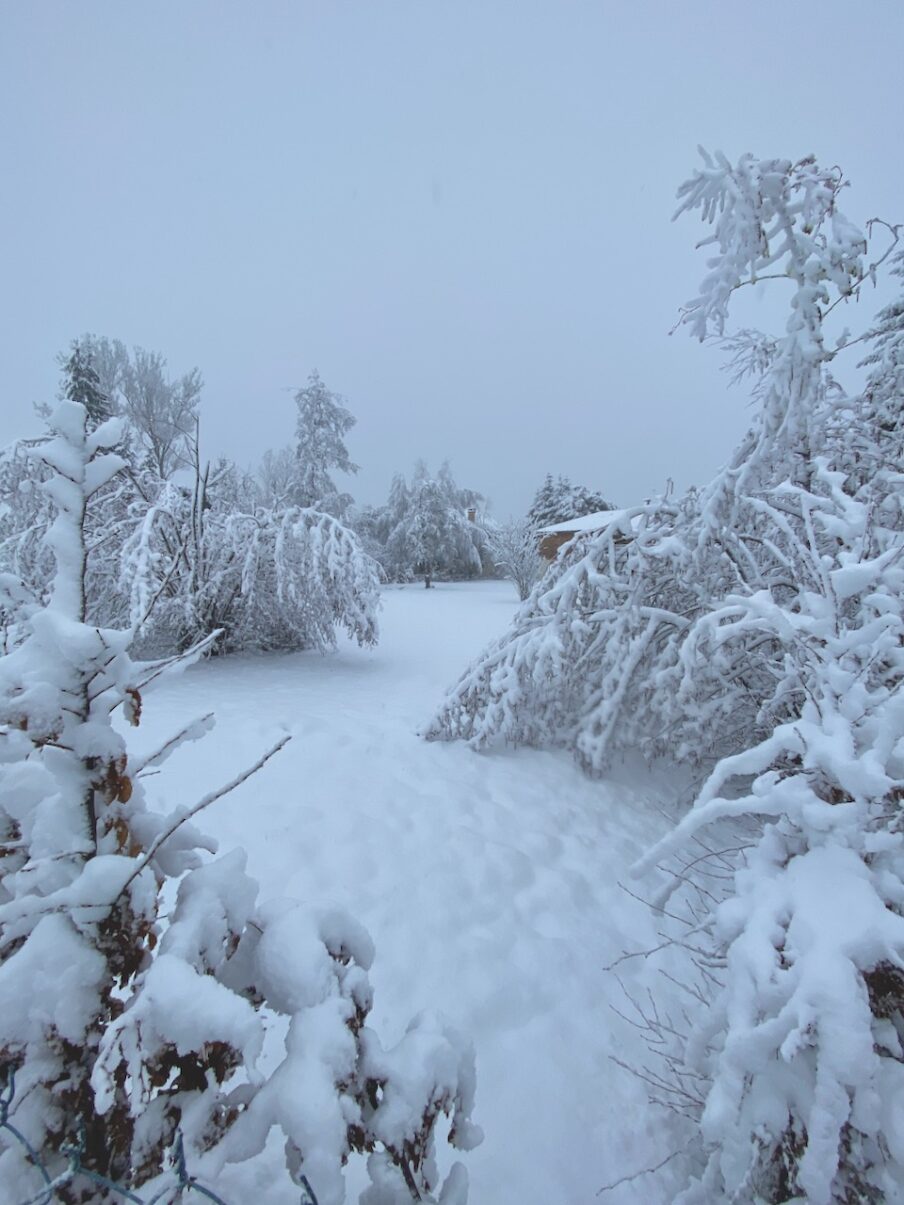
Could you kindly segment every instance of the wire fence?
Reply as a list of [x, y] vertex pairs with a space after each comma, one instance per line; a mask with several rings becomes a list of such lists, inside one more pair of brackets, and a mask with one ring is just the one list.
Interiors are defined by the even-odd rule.
[[[23, 1149], [45, 1185], [35, 1194], [20, 1201], [16, 1205], [58, 1205], [60, 1190], [76, 1184], [79, 1180], [91, 1182], [123, 1201], [139, 1205], [160, 1205], [182, 1199], [183, 1195], [192, 1193], [217, 1205], [229, 1205], [221, 1197], [201, 1183], [187, 1168], [182, 1134], [178, 1132], [170, 1154], [171, 1167], [166, 1174], [167, 1182], [148, 1198], [82, 1165], [84, 1139], [81, 1135], [77, 1142], [62, 1145], [59, 1152], [68, 1160], [66, 1169], [52, 1178], [44, 1162], [29, 1141], [10, 1119], [15, 1093], [15, 1076], [11, 1071], [0, 1093], [0, 1131], [6, 1131]], [[305, 1175], [301, 1175], [299, 1182], [302, 1192], [300, 1205], [318, 1205], [317, 1198]]]

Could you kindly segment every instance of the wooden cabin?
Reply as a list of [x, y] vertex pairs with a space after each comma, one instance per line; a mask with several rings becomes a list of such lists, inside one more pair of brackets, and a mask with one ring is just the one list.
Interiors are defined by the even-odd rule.
[[540, 528], [538, 533], [540, 538], [538, 547], [541, 557], [550, 562], [554, 560], [560, 548], [576, 536], [599, 531], [608, 526], [617, 512], [611, 510], [595, 512], [584, 516], [574, 518], [561, 523]]

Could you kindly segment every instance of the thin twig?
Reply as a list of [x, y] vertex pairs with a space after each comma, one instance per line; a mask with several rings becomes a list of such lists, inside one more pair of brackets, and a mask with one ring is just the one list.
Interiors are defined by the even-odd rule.
[[132, 764], [131, 769], [136, 775], [166, 758], [169, 754], [182, 740], [187, 738], [192, 729], [199, 725], [206, 725], [214, 716], [214, 712], [209, 712], [189, 723], [172, 736], [152, 754]]
[[190, 808], [179, 813], [162, 833], [158, 834], [145, 853], [138, 861], [135, 868], [123, 884], [111, 904], [114, 903], [148, 865], [162, 845], [185, 823], [207, 807], [234, 790], [262, 768], [267, 762], [289, 742], [292, 734], [286, 734], [251, 766], [247, 768], [225, 785], [206, 795]]
[[632, 1182], [643, 1176], [657, 1172], [680, 1154], [685, 1154], [687, 1147], [672, 1152], [659, 1163], [652, 1167], [642, 1169], [636, 1172], [621, 1177], [613, 1183], [602, 1186], [597, 1192], [597, 1196], [610, 1191], [626, 1183]]

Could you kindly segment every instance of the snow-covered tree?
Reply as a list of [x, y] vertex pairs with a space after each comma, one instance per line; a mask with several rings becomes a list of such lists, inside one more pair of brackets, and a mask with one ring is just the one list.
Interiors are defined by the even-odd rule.
[[412, 489], [408, 520], [405, 531], [405, 537], [412, 563], [416, 571], [423, 574], [425, 586], [429, 588], [436, 572], [450, 557], [458, 524], [447, 502], [440, 483], [425, 473], [417, 475]]
[[61, 390], [62, 397], [85, 406], [90, 422], [96, 426], [112, 416], [111, 398], [103, 391], [98, 372], [93, 362], [93, 340], [89, 337], [72, 341], [68, 356], [62, 353], [58, 359], [63, 371]]
[[0, 584], [0, 646], [6, 651], [17, 642], [18, 621], [30, 607], [44, 605], [53, 571], [53, 559], [44, 538], [52, 520], [52, 507], [41, 485], [47, 473], [32, 454], [35, 441], [19, 441], [0, 451]]
[[381, 549], [378, 556], [388, 578], [395, 581], [408, 581], [414, 572], [406, 536], [408, 511], [410, 506], [410, 491], [404, 476], [397, 473], [392, 480], [386, 505], [376, 511], [371, 520], [371, 534]]
[[297, 473], [297, 458], [292, 448], [284, 447], [276, 450], [270, 449], [264, 453], [258, 473], [258, 483], [263, 504], [277, 509], [292, 505]]
[[341, 518], [352, 501], [351, 496], [338, 490], [332, 474], [336, 470], [349, 474], [357, 473], [359, 467], [350, 460], [344, 438], [357, 421], [338, 396], [326, 388], [318, 373], [314, 371], [309, 377], [307, 385], [295, 393], [295, 401], [298, 408], [296, 453], [297, 463], [295, 486], [292, 500], [296, 505], [326, 511]]
[[[758, 499], [739, 518], [736, 497], [755, 479], [765, 488], [800, 478], [813, 440], [837, 429], [838, 404], [824, 396], [823, 365], [832, 354], [825, 348], [816, 356], [811, 314], [795, 304], [792, 322], [809, 324], [771, 360], [769, 381], [762, 390], [763, 410], [726, 471], [706, 490], [617, 512], [601, 534], [576, 539], [545, 580], [545, 590], [517, 615], [514, 628], [464, 676], [437, 721], [436, 734], [463, 736], [480, 744], [493, 739], [560, 741], [573, 747], [588, 768], [598, 771], [621, 749], [636, 749], [646, 754], [706, 760], [737, 748], [751, 733], [768, 731], [789, 701], [783, 675], [766, 666], [762, 655], [743, 668], [725, 663], [725, 652], [694, 666], [708, 684], [695, 680], [693, 687], [706, 706], [687, 707], [687, 685], [677, 694], [688, 662], [681, 650], [697, 618], [704, 623], [714, 601], [735, 590], [790, 589], [799, 568], [794, 560], [763, 566], [763, 554], [775, 541]], [[786, 165], [775, 178], [794, 195], [795, 217], [800, 192], [817, 219], [837, 232], [828, 243], [833, 250], [846, 228], [835, 209], [819, 218], [817, 202], [824, 197], [809, 180], [806, 166]], [[721, 264], [685, 316], [701, 335], [701, 313], [717, 289], [727, 289]], [[763, 252], [779, 260], [790, 252], [781, 238]], [[756, 182], [748, 182], [743, 204], [756, 208]], [[815, 289], [804, 273], [799, 288], [807, 298]], [[503, 676], [511, 687], [500, 694], [490, 683]], [[755, 254], [756, 220], [752, 222], [750, 254]], [[550, 690], [536, 691], [537, 680], [549, 681]], [[739, 181], [745, 181], [746, 159], [739, 167]], [[812, 244], [791, 248], [798, 257]], [[788, 272], [804, 271], [794, 259]], [[733, 288], [741, 279], [736, 265]], [[843, 285], [843, 270], [833, 269]]]
[[[375, 1205], [430, 1197], [438, 1182], [433, 1133], [440, 1115], [451, 1118], [451, 1143], [465, 1150], [481, 1139], [470, 1119], [474, 1093], [473, 1052], [440, 1018], [421, 1014], [394, 1048], [386, 1050], [366, 1022], [373, 997], [366, 973], [374, 953], [369, 937], [353, 920], [335, 911], [316, 912], [287, 901], [260, 904], [240, 851], [210, 861], [215, 846], [192, 825], [193, 816], [261, 768], [287, 738], [231, 783], [165, 816], [148, 808], [140, 780], [178, 745], [203, 734], [210, 717], [184, 728], [153, 755], [136, 760], [110, 721], [116, 711], [139, 724], [145, 688], [166, 666], [137, 664], [129, 655], [131, 633], [86, 623], [86, 511], [93, 494], [109, 485], [124, 463], [107, 449], [120, 443], [121, 427], [115, 419], [90, 432], [85, 407], [65, 402], [54, 417], [55, 436], [36, 450], [50, 471], [44, 489], [58, 513], [48, 537], [56, 568], [50, 601], [25, 617], [23, 640], [0, 660], [0, 1065], [6, 1112], [0, 1136], [0, 1192], [7, 1199], [112, 1202], [146, 1184], [158, 1200], [182, 1195], [170, 1170], [177, 1156], [203, 1178], [261, 1151], [274, 1125], [284, 1135], [288, 1175], [325, 1205], [344, 1201], [344, 1167], [351, 1154], [367, 1155], [371, 1186], [361, 1199]], [[268, 1074], [258, 1064], [266, 1033], [279, 1015], [288, 1025], [282, 1060]], [[441, 1201], [462, 1205], [467, 1195], [465, 1169], [455, 1164], [442, 1189]], [[176, 897], [164, 900], [164, 890], [177, 879]]]
[[545, 570], [545, 563], [540, 555], [536, 529], [528, 520], [511, 520], [501, 524], [484, 524], [487, 549], [496, 569], [515, 584], [520, 601], [524, 601]]
[[[46, 537], [53, 520], [53, 508], [44, 486], [51, 471], [37, 453], [48, 437], [33, 440], [21, 441], [0, 452], [0, 492], [7, 500], [0, 508], [0, 572], [12, 586], [6, 604], [0, 604], [0, 631], [5, 631], [7, 648], [18, 611], [47, 602], [53, 578], [53, 560]], [[141, 516], [161, 487], [154, 474], [136, 467], [131, 466], [91, 495], [85, 512], [86, 554], [85, 581], [86, 613], [90, 621], [105, 627], [128, 623], [128, 591], [121, 588], [119, 565], [123, 545], [141, 521]], [[116, 451], [128, 454], [127, 442], [124, 437]]]
[[[62, 1150], [67, 1143], [78, 1149], [84, 1166], [105, 1177], [126, 1178], [136, 1155], [151, 1155], [159, 1136], [149, 1131], [142, 1152], [133, 1147], [134, 1124], [123, 1077], [107, 1108], [98, 1111], [93, 1102], [91, 1077], [106, 1030], [123, 1009], [123, 991], [147, 960], [155, 932], [156, 884], [168, 870], [191, 864], [179, 838], [157, 859], [153, 843], [164, 831], [163, 819], [147, 813], [127, 767], [123, 743], [110, 726], [110, 714], [120, 706], [134, 723], [139, 719], [141, 674], [127, 656], [128, 634], [87, 625], [85, 516], [90, 499], [123, 467], [121, 459], [103, 450], [121, 439], [121, 426], [114, 419], [89, 434], [85, 407], [66, 402], [55, 417], [57, 436], [34, 449], [50, 471], [42, 487], [58, 513], [47, 537], [56, 566], [50, 600], [27, 615], [21, 642], [0, 661], [0, 809], [5, 845], [0, 884], [0, 1012], [0, 1056], [5, 1080], [15, 1077], [15, 1123], [50, 1177], [64, 1171], [69, 1163]], [[0, 1159], [0, 1181], [10, 1190], [34, 1181], [28, 1147], [6, 1140]], [[109, 1199], [98, 1183], [69, 1187], [65, 1179], [58, 1190], [64, 1200]]]
[[[125, 418], [122, 449], [136, 467], [147, 468], [163, 481], [190, 464], [188, 455], [197, 424], [202, 381], [197, 367], [176, 379], [168, 377], [166, 359], [159, 353], [136, 347], [130, 351], [120, 340], [86, 334], [72, 342], [70, 357], [59, 357], [64, 373], [61, 396], [86, 405], [94, 422], [115, 414]], [[41, 406], [38, 411], [45, 417], [49, 416], [50, 408]]]
[[[351, 530], [330, 515], [289, 503], [297, 481], [297, 459], [290, 453], [269, 458], [269, 480], [262, 485], [223, 459], [213, 466], [202, 464], [199, 445], [196, 371], [176, 382], [167, 380], [163, 358], [137, 350], [132, 354], [119, 342], [85, 336], [77, 345], [98, 369], [97, 375], [122, 420], [120, 452], [127, 461], [124, 472], [90, 496], [85, 515], [87, 557], [85, 576], [86, 617], [101, 626], [137, 625], [143, 648], [161, 655], [184, 649], [216, 630], [221, 631], [219, 650], [333, 648], [338, 627], [365, 645], [376, 640], [379, 570]], [[0, 453], [0, 574], [4, 575], [0, 608], [0, 645], [16, 643], [19, 617], [49, 596], [54, 563], [44, 540], [53, 512], [42, 486], [49, 469], [25, 442]]]
[[[36, 453], [47, 438], [21, 441], [0, 452], [0, 495], [7, 499], [0, 507], [0, 571], [11, 588], [6, 605], [0, 604], [0, 630], [6, 633], [5, 646], [10, 648], [11, 630], [21, 609], [44, 604], [49, 597], [54, 563], [46, 537], [53, 520], [53, 508], [44, 486], [50, 470]], [[86, 608], [91, 621], [106, 626], [125, 621], [128, 612], [118, 584], [118, 557], [123, 542], [132, 528], [131, 504], [137, 487], [142, 488], [142, 474], [133, 474], [127, 479], [121, 475], [93, 494], [86, 509], [85, 522], [87, 552], [85, 575]]]
[[457, 486], [446, 462], [434, 477], [423, 461], [418, 461], [409, 487], [400, 475], [394, 479], [386, 512], [385, 567], [396, 576], [404, 578], [418, 574], [423, 576], [425, 585], [429, 587], [435, 576], [465, 577], [480, 573], [482, 566], [480, 550], [484, 542], [482, 530], [467, 514], [482, 498], [474, 492]]
[[131, 357], [127, 347], [121, 340], [86, 334], [79, 338], [79, 343], [89, 351], [92, 366], [97, 374], [101, 391], [117, 413], [121, 410], [123, 380], [131, 364]]
[[202, 382], [199, 370], [195, 368], [175, 380], [168, 377], [166, 370], [166, 361], [161, 354], [135, 347], [124, 369], [121, 382], [122, 410], [150, 467], [162, 481], [168, 479], [176, 470], [189, 467], [191, 443], [196, 431]]
[[314, 648], [325, 651], [335, 646], [337, 628], [343, 628], [362, 645], [376, 642], [380, 584], [377, 566], [364, 551], [354, 533], [330, 515], [310, 508], [257, 506], [237, 496], [232, 466], [223, 465], [213, 472], [197, 463], [193, 489], [167, 482], [148, 505], [141, 504], [141, 516], [122, 548], [120, 586], [130, 599], [131, 622], [139, 627], [147, 647], [162, 651], [183, 648], [213, 631], [220, 632], [219, 651]]
[[[882, 366], [865, 399], [847, 399], [827, 376], [836, 352], [825, 343], [824, 320], [867, 276], [865, 239], [837, 208], [842, 176], [811, 161], [741, 159], [735, 166], [717, 154], [680, 189], [681, 212], [697, 210], [711, 227], [709, 273], [681, 319], [698, 338], [724, 334], [731, 296], [743, 285], [776, 276], [792, 286], [790, 314], [784, 336], [755, 342], [761, 372], [755, 421], [727, 468], [702, 492], [616, 514], [605, 532], [574, 542], [516, 618], [514, 628], [465, 673], [433, 724], [433, 736], [568, 743], [590, 769], [602, 770], [619, 750], [669, 758], [696, 769], [699, 792], [689, 816], [645, 860], [646, 868], [678, 850], [710, 823], [745, 820], [755, 828], [728, 866], [724, 900], [703, 884], [697, 900], [710, 900], [679, 940], [694, 950], [704, 976], [682, 1007], [688, 1025], [670, 1030], [667, 1065], [684, 1108], [699, 1124], [694, 1173], [681, 1202], [896, 1200], [904, 1194], [901, 1053], [904, 1048], [904, 861], [898, 829], [904, 785], [902, 464], [881, 419], [900, 405], [892, 337], [880, 342]], [[700, 849], [671, 882], [691, 884]]]
[[613, 505], [600, 494], [585, 487], [572, 485], [568, 478], [562, 475], [555, 480], [548, 474], [537, 491], [528, 513], [528, 519], [535, 530], [601, 511], [613, 509]]
[[[871, 333], [873, 346], [870, 355], [861, 363], [870, 367], [869, 378], [865, 394], [865, 399], [877, 434], [888, 457], [904, 460], [904, 417], [901, 400], [904, 395], [904, 295], [893, 301], [880, 312], [876, 325]], [[900, 279], [904, 279], [904, 250], [895, 254], [890, 272]]]

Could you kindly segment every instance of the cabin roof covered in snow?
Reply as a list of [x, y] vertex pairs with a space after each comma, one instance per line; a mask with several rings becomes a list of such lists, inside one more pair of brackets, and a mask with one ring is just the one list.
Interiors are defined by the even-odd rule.
[[574, 518], [558, 524], [543, 527], [539, 529], [539, 534], [550, 534], [562, 532], [583, 532], [599, 530], [609, 525], [620, 512], [613, 510], [605, 510]]

